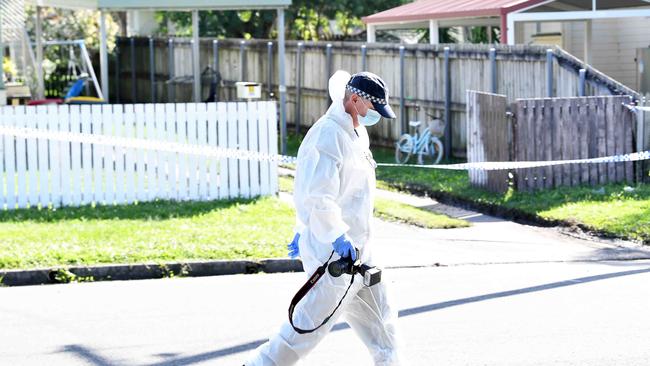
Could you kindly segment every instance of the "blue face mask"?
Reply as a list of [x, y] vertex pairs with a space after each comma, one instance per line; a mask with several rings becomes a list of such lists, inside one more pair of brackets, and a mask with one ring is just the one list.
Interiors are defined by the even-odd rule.
[[355, 108], [357, 111], [357, 117], [360, 124], [367, 127], [372, 126], [376, 124], [380, 121], [381, 117], [381, 115], [377, 111], [372, 109], [368, 109], [366, 114], [365, 116], [361, 116], [356, 108], [356, 104], [355, 103]]

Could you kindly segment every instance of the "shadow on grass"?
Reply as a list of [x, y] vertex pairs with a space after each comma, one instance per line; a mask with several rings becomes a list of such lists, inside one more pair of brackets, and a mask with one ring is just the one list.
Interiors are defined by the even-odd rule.
[[164, 220], [174, 218], [182, 218], [191, 217], [229, 208], [237, 205], [253, 203], [261, 198], [253, 199], [218, 200], [208, 201], [182, 201], [158, 200], [151, 202], [140, 202], [136, 204], [124, 205], [88, 205], [77, 207], [68, 207], [53, 209], [46, 208], [42, 209], [34, 208], [0, 211], [0, 222], [22, 222], [26, 221], [39, 222], [53, 222], [73, 220], [148, 220]]

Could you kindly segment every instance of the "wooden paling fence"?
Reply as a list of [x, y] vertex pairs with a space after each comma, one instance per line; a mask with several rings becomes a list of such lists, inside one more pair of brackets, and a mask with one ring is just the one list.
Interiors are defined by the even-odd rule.
[[[515, 161], [563, 160], [593, 158], [626, 154], [634, 152], [633, 135], [635, 115], [623, 105], [630, 100], [626, 97], [586, 97], [582, 98], [533, 99], [517, 101], [517, 118], [515, 138]], [[623, 163], [591, 164], [567, 164], [559, 166], [529, 169], [522, 169], [516, 173], [518, 189], [528, 190], [585, 184], [595, 185], [616, 182], [634, 182], [633, 162]]]
[[[618, 155], [635, 152], [634, 138], [636, 115], [625, 106], [629, 101], [629, 97], [621, 96], [566, 98], [520, 99], [511, 105], [515, 123], [509, 126], [505, 96], [469, 91], [468, 97], [472, 106], [468, 106], [468, 132], [468, 139], [472, 140], [468, 147], [468, 156], [477, 161], [550, 161], [595, 158]], [[573, 186], [585, 184], [595, 185], [617, 182], [635, 182], [634, 163], [630, 162], [599, 164], [567, 164], [549, 167], [518, 169], [512, 171], [516, 188], [525, 191], [563, 186]], [[473, 184], [501, 192], [508, 188], [507, 171], [469, 174]], [[486, 176], [495, 178], [488, 185]], [[470, 133], [479, 134], [473, 138]]]
[[[28, 138], [0, 135], [0, 209], [71, 206], [91, 204], [117, 204], [160, 199], [177, 200], [210, 200], [276, 194], [278, 189], [277, 163], [192, 154], [185, 154], [148, 149], [62, 141], [44, 138]], [[0, 125], [13, 127], [88, 134], [163, 142], [246, 150], [277, 155], [277, 107], [275, 102], [235, 103], [200, 103], [113, 105], [56, 105], [32, 107], [3, 107], [0, 111]]]
[[[323, 115], [329, 104], [327, 84], [329, 78], [338, 68], [354, 72], [366, 70], [376, 73], [385, 80], [390, 91], [390, 102], [398, 117], [396, 121], [378, 124], [369, 129], [373, 142], [391, 147], [401, 134], [408, 131], [408, 120], [428, 121], [435, 118], [448, 121], [451, 147], [455, 155], [465, 156], [467, 142], [466, 109], [466, 90], [475, 90], [505, 94], [511, 103], [517, 98], [530, 98], [546, 96], [571, 97], [579, 95], [580, 83], [578, 68], [587, 69], [585, 91], [586, 95], [632, 94], [636, 93], [559, 48], [552, 49], [553, 57], [549, 66], [546, 46], [532, 45], [495, 45], [461, 44], [431, 45], [427, 44], [405, 45], [401, 52], [399, 44], [347, 42], [304, 42], [288, 41], [286, 47], [287, 121], [298, 131], [303, 132]], [[112, 101], [147, 102], [187, 102], [192, 100], [192, 89], [191, 76], [193, 71], [192, 50], [189, 39], [175, 39], [119, 38], [117, 42], [116, 63], [111, 64]], [[219, 72], [220, 80], [217, 90], [218, 100], [232, 100], [235, 96], [234, 82], [239, 81], [255, 81], [263, 84], [263, 95], [271, 99], [278, 95], [278, 70], [277, 45], [273, 40], [201, 39], [199, 55], [201, 72], [208, 67]], [[207, 98], [212, 78], [208, 72], [203, 79], [202, 98]], [[548, 90], [549, 80], [553, 90]]]

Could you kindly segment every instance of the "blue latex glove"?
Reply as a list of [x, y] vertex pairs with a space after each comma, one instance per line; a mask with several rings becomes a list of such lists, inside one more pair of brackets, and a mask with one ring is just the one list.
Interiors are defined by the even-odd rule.
[[353, 261], [356, 261], [357, 257], [356, 251], [350, 240], [344, 234], [335, 240], [332, 245], [335, 251], [342, 257], [351, 257]]
[[292, 242], [287, 245], [288, 253], [288, 254], [291, 258], [295, 258], [299, 256], [300, 255], [299, 251], [298, 242], [300, 237], [300, 233], [296, 233], [292, 241]]

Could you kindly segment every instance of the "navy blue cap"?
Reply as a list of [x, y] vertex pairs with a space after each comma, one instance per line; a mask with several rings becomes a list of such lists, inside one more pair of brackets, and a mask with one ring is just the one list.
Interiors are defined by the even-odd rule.
[[396, 118], [395, 114], [388, 103], [388, 89], [384, 81], [380, 77], [373, 73], [365, 71], [352, 75], [346, 86], [346, 89], [370, 101], [373, 105], [374, 109], [386, 118]]

